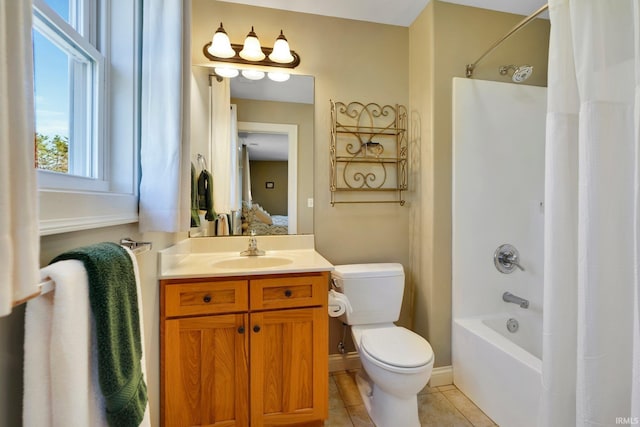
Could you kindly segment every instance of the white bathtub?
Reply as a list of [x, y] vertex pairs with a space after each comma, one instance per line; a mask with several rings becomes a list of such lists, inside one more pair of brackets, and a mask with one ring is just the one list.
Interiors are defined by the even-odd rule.
[[[501, 427], [534, 427], [538, 425], [539, 402], [541, 391], [541, 335], [542, 323], [541, 314], [533, 311], [519, 310], [510, 313], [454, 319], [452, 333], [453, 343], [453, 372], [455, 385]], [[519, 330], [514, 333], [507, 332], [506, 323], [511, 317], [519, 321]]]

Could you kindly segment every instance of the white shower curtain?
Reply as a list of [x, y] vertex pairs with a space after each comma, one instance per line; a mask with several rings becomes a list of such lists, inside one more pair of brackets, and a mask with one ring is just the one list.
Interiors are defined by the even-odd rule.
[[211, 135], [213, 187], [214, 209], [217, 214], [228, 214], [239, 209], [238, 180], [237, 120], [237, 113], [235, 107], [230, 104], [230, 86], [229, 79], [224, 79], [220, 82], [214, 81], [210, 87], [211, 99], [211, 121]]
[[250, 160], [249, 151], [244, 144], [242, 147], [242, 200], [249, 202], [252, 202], [251, 183]]
[[639, 61], [640, 25], [638, 2], [633, 0], [604, 0], [590, 1], [550, 0], [551, 29], [549, 60], [545, 190], [545, 256], [543, 354], [543, 387], [541, 424], [545, 426], [608, 426], [631, 423], [637, 417], [640, 398], [638, 319], [638, 218], [640, 214], [638, 202], [638, 125], [640, 116]]

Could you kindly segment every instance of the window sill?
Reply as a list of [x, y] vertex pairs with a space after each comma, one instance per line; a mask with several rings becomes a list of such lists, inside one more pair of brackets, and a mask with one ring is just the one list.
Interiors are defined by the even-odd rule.
[[77, 231], [137, 222], [138, 218], [138, 197], [132, 194], [92, 192], [76, 192], [52, 190], [39, 190], [39, 223], [41, 236]]

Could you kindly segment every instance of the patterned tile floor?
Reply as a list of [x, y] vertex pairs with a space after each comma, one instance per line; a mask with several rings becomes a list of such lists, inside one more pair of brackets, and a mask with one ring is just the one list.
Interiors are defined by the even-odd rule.
[[[427, 385], [418, 395], [419, 416], [422, 427], [493, 427], [497, 425], [490, 419], [469, 399], [453, 385], [432, 388]], [[358, 371], [336, 371], [329, 376], [329, 418], [324, 424], [328, 427], [375, 427], [368, 415], [355, 382], [355, 376]]]

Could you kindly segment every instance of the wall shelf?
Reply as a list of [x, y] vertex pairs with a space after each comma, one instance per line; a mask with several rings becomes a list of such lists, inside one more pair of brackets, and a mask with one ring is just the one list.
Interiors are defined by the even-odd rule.
[[331, 202], [332, 206], [339, 203], [398, 203], [402, 206], [405, 202], [402, 192], [407, 190], [408, 170], [407, 109], [402, 105], [381, 105], [373, 103], [366, 104], [359, 102], [344, 103], [331, 101], [331, 134], [330, 149], [331, 173], [330, 180]]

